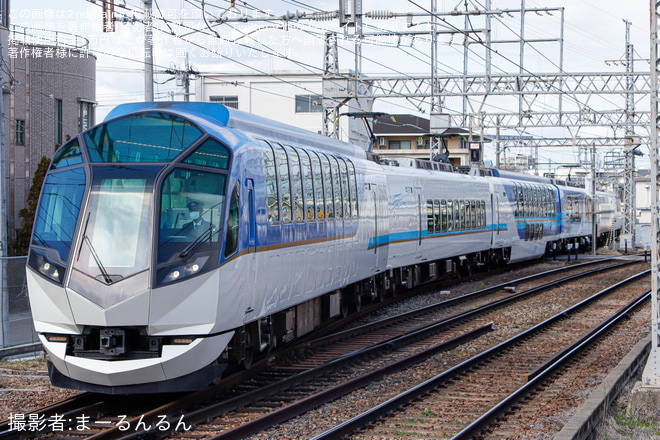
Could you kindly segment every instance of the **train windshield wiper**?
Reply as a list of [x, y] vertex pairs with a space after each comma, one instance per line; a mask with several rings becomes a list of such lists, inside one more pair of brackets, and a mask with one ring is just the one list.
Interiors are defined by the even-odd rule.
[[89, 247], [90, 252], [96, 263], [104, 279], [107, 284], [111, 284], [113, 282], [104, 266], [103, 265], [94, 248], [88, 235], [84, 234], [83, 241], [87, 243]]
[[187, 246], [179, 253], [179, 257], [183, 260], [196, 248], [203, 242], [207, 239], [211, 240], [210, 239], [212, 233], [215, 227], [212, 223], [207, 230], [203, 232], [203, 233]]

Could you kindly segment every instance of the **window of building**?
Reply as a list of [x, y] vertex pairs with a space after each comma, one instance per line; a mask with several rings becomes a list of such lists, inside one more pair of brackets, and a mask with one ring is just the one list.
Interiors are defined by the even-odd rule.
[[295, 100], [296, 113], [322, 112], [322, 99], [321, 95], [296, 95]]
[[25, 120], [18, 120], [18, 118], [15, 122], [15, 144], [18, 145], [25, 145]]
[[94, 123], [93, 113], [94, 107], [94, 103], [87, 101], [79, 101], [79, 131], [81, 132], [91, 128]]
[[63, 129], [62, 120], [63, 116], [62, 101], [61, 99], [54, 99], [55, 123], [55, 143], [61, 146], [63, 138], [63, 132], [62, 134]]
[[9, 8], [8, 6], [9, 0], [0, 0], [0, 25], [4, 26], [5, 27], [9, 27]]
[[209, 98], [210, 102], [219, 103], [231, 108], [238, 109], [238, 96], [226, 96], [216, 95], [214, 96], [210, 96]]
[[411, 149], [411, 144], [410, 140], [393, 140], [389, 141], [389, 149]]

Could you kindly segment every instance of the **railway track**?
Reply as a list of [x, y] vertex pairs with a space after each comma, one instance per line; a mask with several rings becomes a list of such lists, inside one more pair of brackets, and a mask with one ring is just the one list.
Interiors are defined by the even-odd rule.
[[[230, 413], [231, 421], [226, 417], [204, 428], [196, 428], [195, 435], [207, 435], [211, 432], [225, 431], [231, 432], [229, 428], [244, 426], [246, 421], [259, 419], [258, 415], [276, 413], [278, 408], [292, 406], [295, 401], [304, 413], [311, 405], [303, 400], [313, 395], [317, 405], [324, 399], [331, 400], [350, 391], [352, 386], [364, 386], [369, 380], [354, 372], [342, 372], [349, 365], [360, 363], [371, 357], [381, 364], [394, 363], [387, 355], [422, 340], [421, 347], [413, 357], [399, 354], [400, 367], [387, 367], [372, 377], [384, 377], [399, 368], [421, 362], [427, 357], [457, 346], [490, 330], [485, 324], [459, 324], [476, 316], [488, 314], [488, 310], [498, 309], [513, 301], [523, 301], [525, 296], [534, 295], [558, 285], [560, 281], [554, 280], [533, 292], [512, 294], [502, 288], [514, 284], [520, 286], [531, 279], [527, 278], [477, 292], [466, 298], [449, 300], [445, 303], [399, 317], [382, 320], [377, 324], [364, 325], [306, 343], [288, 352], [287, 356], [281, 354], [268, 360], [272, 365], [259, 372], [246, 372], [224, 381], [217, 386], [176, 399], [161, 395], [164, 404], [148, 411], [136, 405], [132, 413], [125, 405], [121, 414], [111, 410], [113, 402], [104, 395], [101, 402], [92, 402], [95, 395], [83, 394], [70, 401], [69, 405], [78, 405], [82, 410], [62, 406], [24, 416], [51, 420], [53, 414], [65, 414], [69, 424], [63, 425], [58, 437], [64, 436], [68, 430], [77, 438], [135, 438], [144, 436], [146, 428], [151, 427], [149, 436], [182, 435], [187, 432], [186, 428], [217, 416]], [[24, 438], [40, 436], [41, 432], [9, 432], [4, 424], [0, 438]], [[79, 430], [81, 417], [91, 412], [100, 416], [87, 425], [89, 429]], [[332, 389], [334, 385], [343, 383], [344, 391], [332, 391], [322, 399], [316, 395], [323, 389]], [[253, 423], [251, 432], [257, 432], [267, 428], [267, 424]], [[269, 416], [278, 423], [293, 416]], [[483, 301], [491, 305], [475, 306], [471, 301]], [[473, 311], [455, 312], [461, 305]], [[444, 319], [448, 309], [453, 310], [453, 316]], [[77, 403], [86, 399], [92, 399], [87, 405]], [[371, 365], [361, 369], [380, 370]], [[245, 431], [233, 431], [239, 435], [245, 435]], [[585, 269], [574, 265], [576, 271]]]
[[[483, 433], [496, 420], [506, 414], [508, 419], [515, 418], [515, 408], [522, 400], [531, 395], [546, 381], [595, 345], [600, 339], [650, 298], [649, 291], [636, 295], [634, 289], [623, 289], [619, 283], [559, 313], [547, 320], [495, 346], [353, 418], [314, 437], [314, 440], [338, 438], [354, 433], [367, 425], [372, 425], [358, 436], [362, 438], [378, 438], [404, 434], [432, 438], [468, 439]], [[491, 431], [504, 430], [507, 436], [516, 431], [503, 423]], [[629, 279], [626, 283], [647, 276], [648, 271]], [[623, 305], [612, 314], [615, 304]], [[386, 421], [375, 423], [389, 413]], [[585, 327], [585, 319], [594, 323]], [[587, 328], [588, 332], [576, 339]]]

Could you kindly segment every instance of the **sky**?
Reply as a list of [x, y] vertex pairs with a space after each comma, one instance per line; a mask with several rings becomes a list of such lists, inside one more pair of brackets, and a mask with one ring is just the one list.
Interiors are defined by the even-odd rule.
[[[185, 69], [187, 56], [192, 69], [201, 72], [246, 72], [303, 71], [319, 73], [323, 62], [323, 35], [326, 30], [339, 30], [337, 21], [290, 20], [289, 25], [256, 20], [269, 14], [282, 15], [288, 11], [292, 16], [338, 9], [338, 1], [261, 0], [237, 1], [235, 9], [225, 0], [153, 0], [156, 100], [182, 100], [182, 90], [172, 75], [163, 72], [167, 69]], [[623, 72], [626, 68], [619, 62], [625, 55], [625, 20], [631, 21], [631, 39], [635, 53], [635, 71], [649, 70], [649, 2], [612, 0], [491, 0], [490, 10], [520, 9], [522, 4], [527, 8], [550, 8], [550, 11], [528, 12], [525, 16], [525, 39], [535, 41], [524, 46], [523, 70], [536, 73], [558, 73], [561, 63], [565, 72]], [[117, 16], [125, 22], [116, 22], [115, 33], [102, 32], [102, 1], [74, 0], [12, 0], [10, 8], [11, 24], [36, 29], [55, 30], [85, 37], [97, 59], [97, 123], [117, 104], [144, 100], [142, 0], [115, 0]], [[414, 36], [391, 36], [370, 38], [362, 46], [362, 72], [366, 75], [428, 75], [430, 71], [428, 36]], [[414, 13], [410, 27], [405, 17], [385, 20], [365, 19], [365, 32], [388, 31], [394, 33], [428, 29], [429, 17], [422, 15], [431, 8], [431, 0], [363, 0], [363, 11], [389, 11], [397, 13]], [[438, 74], [456, 74], [463, 71], [463, 35], [455, 33], [439, 35]], [[519, 45], [502, 43], [492, 46], [492, 73], [515, 73], [520, 71]], [[520, 13], [492, 15], [493, 41], [518, 40], [520, 29]], [[372, 110], [427, 115], [430, 108], [429, 102], [400, 99], [377, 100]], [[485, 9], [487, 0], [437, 0], [437, 12]], [[487, 51], [474, 33], [467, 70], [473, 73], [483, 73]], [[443, 16], [443, 29], [485, 28], [485, 17], [472, 15], [467, 23], [463, 17]], [[340, 38], [339, 66], [341, 70], [355, 69], [352, 38]], [[540, 160], [575, 161], [580, 153], [575, 149], [540, 151]], [[484, 111], [497, 113], [511, 108], [517, 101], [489, 98], [484, 105]], [[622, 106], [621, 100], [580, 97], [585, 105], [606, 108]], [[557, 102], [542, 96], [533, 103], [536, 108], [555, 109]], [[448, 112], [456, 114], [462, 111], [461, 100], [448, 98], [445, 103]], [[561, 37], [560, 8], [564, 8], [565, 16], [563, 58], [557, 40]], [[593, 128], [579, 131], [582, 136], [610, 135], [612, 131]], [[230, 22], [219, 25], [218, 18], [235, 20], [243, 15], [249, 17], [247, 23]], [[538, 136], [556, 136], [554, 129], [538, 129], [531, 134]], [[648, 109], [648, 102], [638, 102], [636, 107]]]

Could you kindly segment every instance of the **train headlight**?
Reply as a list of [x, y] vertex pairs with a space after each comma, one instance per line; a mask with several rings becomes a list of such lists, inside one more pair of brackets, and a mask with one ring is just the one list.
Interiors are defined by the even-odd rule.
[[200, 256], [190, 263], [184, 265], [176, 266], [170, 269], [166, 276], [163, 278], [162, 283], [167, 283], [183, 279], [191, 276], [197, 274], [201, 270], [208, 259], [208, 256]]
[[30, 266], [35, 269], [41, 274], [58, 284], [62, 284], [63, 278], [65, 271], [64, 267], [52, 262], [44, 255], [37, 251], [32, 250], [30, 254], [29, 263]]

